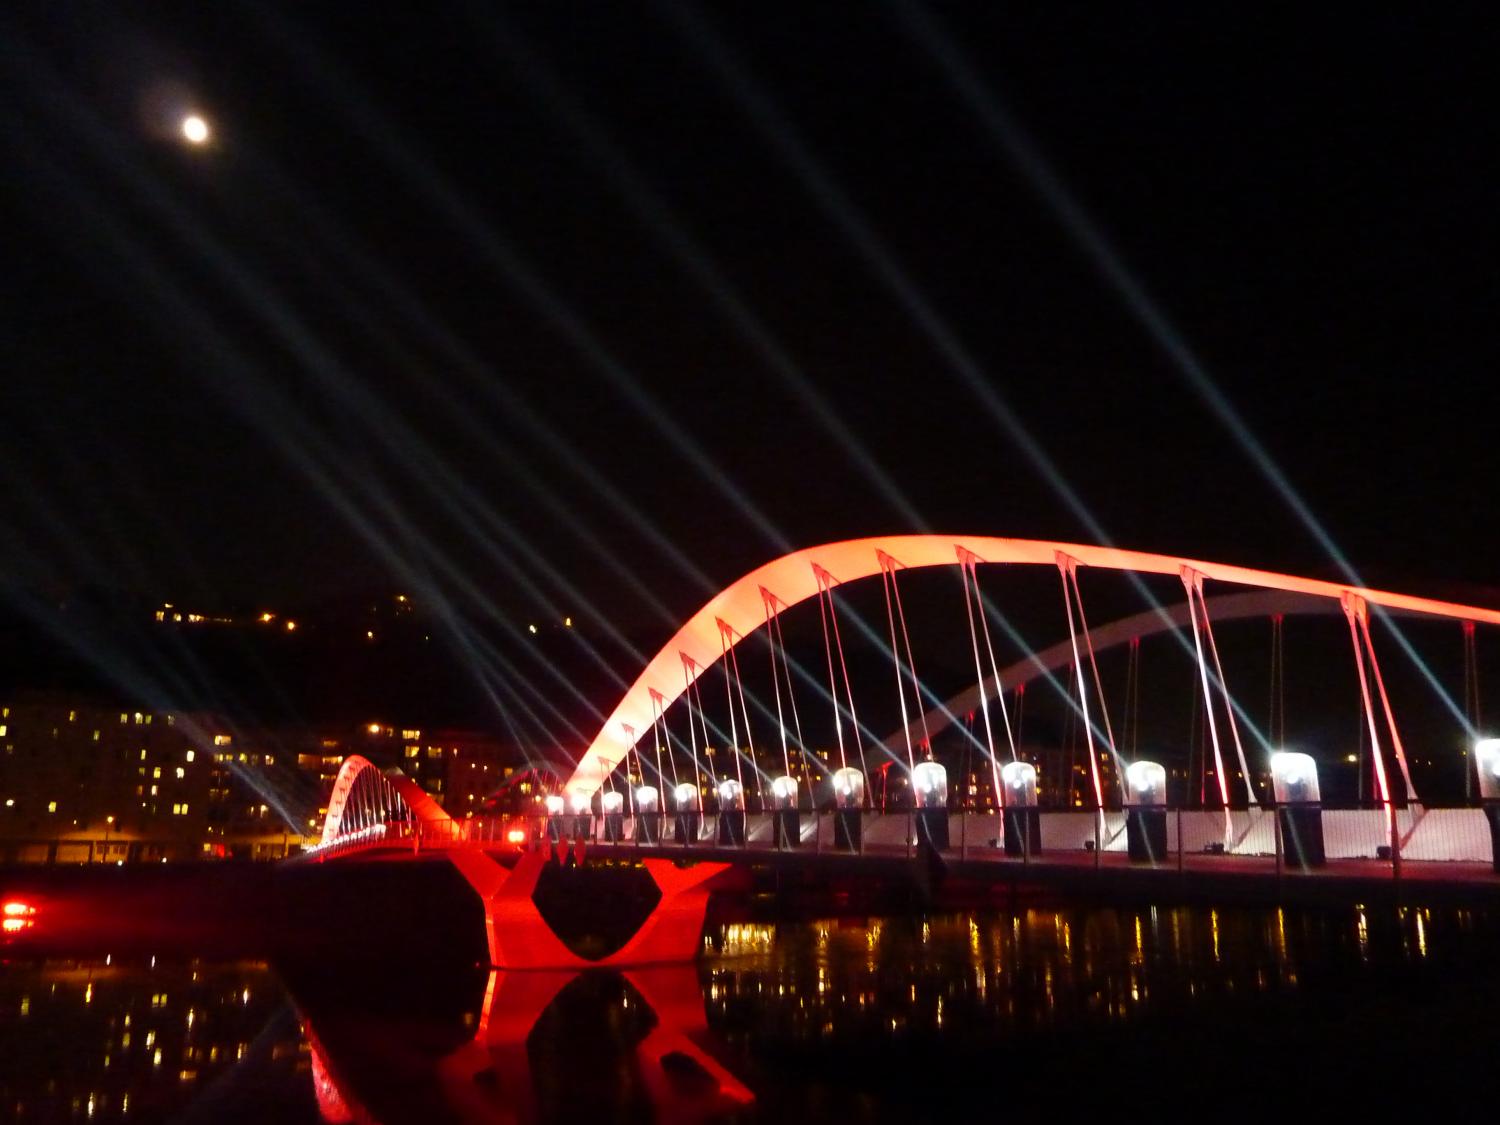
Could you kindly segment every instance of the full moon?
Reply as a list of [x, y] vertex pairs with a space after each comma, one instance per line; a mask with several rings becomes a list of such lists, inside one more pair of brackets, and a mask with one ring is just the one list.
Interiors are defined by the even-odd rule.
[[210, 133], [209, 125], [205, 119], [197, 114], [193, 114], [184, 118], [181, 123], [181, 131], [184, 138], [190, 143], [196, 145], [201, 145], [209, 139]]

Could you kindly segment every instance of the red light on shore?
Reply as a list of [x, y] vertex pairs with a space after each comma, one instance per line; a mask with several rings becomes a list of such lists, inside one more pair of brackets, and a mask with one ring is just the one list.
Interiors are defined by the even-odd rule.
[[0, 915], [4, 916], [0, 924], [0, 931], [7, 935], [14, 935], [34, 926], [33, 917], [36, 912], [35, 907], [25, 902], [11, 899], [0, 906]]

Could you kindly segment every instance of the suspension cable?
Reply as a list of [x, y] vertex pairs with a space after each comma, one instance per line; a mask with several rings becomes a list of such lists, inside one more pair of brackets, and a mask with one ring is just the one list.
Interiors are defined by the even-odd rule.
[[803, 735], [790, 666], [790, 661], [778, 612], [772, 621], [781, 652], [781, 661], [786, 680], [789, 708], [793, 718], [793, 724], [804, 776], [808, 784], [810, 797], [815, 779], [812, 775], [812, 765], [818, 759], [808, 749]]
[[[626, 772], [626, 781], [625, 788], [629, 813], [632, 818], [636, 815], [635, 800], [635, 785], [631, 779], [630, 754], [635, 753], [637, 772], [640, 772], [640, 768], [638, 742], [634, 728], [629, 724], [621, 724], [628, 740], [627, 750], [624, 760]], [[644, 774], [640, 773], [641, 785], [645, 784]]]
[[840, 769], [848, 768], [843, 733], [842, 712], [839, 702], [832, 655], [831, 635], [828, 624], [825, 598], [828, 593], [824, 586], [822, 575], [819, 568], [814, 563], [814, 573], [818, 588], [818, 601], [829, 683], [829, 692], [833, 707], [836, 739], [839, 755]]
[[[973, 603], [970, 594], [970, 579], [972, 574], [977, 594], [977, 574], [973, 574], [974, 554], [959, 546], [958, 553], [964, 590], [964, 596], [980, 698], [980, 707], [986, 735], [987, 752], [990, 762], [997, 809], [1004, 809], [1004, 797], [995, 750], [992, 727], [988, 709], [988, 696], [985, 686], [985, 678], [981, 663]], [[997, 677], [995, 682], [996, 694], [1001, 696], [1003, 705], [1003, 689], [1000, 685]], [[965, 747], [967, 755], [968, 746], [966, 742]]]
[[1369, 657], [1370, 666], [1380, 697], [1397, 764], [1405, 787], [1405, 800], [1412, 801], [1418, 800], [1418, 794], [1412, 781], [1402, 741], [1390, 700], [1383, 681], [1383, 676], [1374, 647], [1370, 629], [1367, 609], [1356, 616]]
[[883, 552], [876, 552], [881, 566], [882, 583], [885, 596], [890, 636], [891, 648], [894, 664], [902, 724], [902, 729], [908, 756], [908, 766], [909, 776], [913, 773], [915, 765], [908, 711], [905, 698], [904, 683], [896, 637], [895, 621], [889, 585], [889, 577], [886, 558]]
[[1352, 595], [1346, 593], [1341, 600], [1348, 623], [1356, 660], [1356, 664], [1365, 716], [1371, 741], [1372, 758], [1381, 801], [1389, 808], [1391, 807], [1391, 794], [1380, 750], [1380, 744], [1372, 704], [1362, 647], [1356, 623], [1358, 606]]
[[1067, 795], [1065, 804], [1069, 808], [1074, 808], [1081, 798], [1080, 789], [1077, 783], [1076, 763], [1078, 714], [1078, 707], [1074, 700], [1075, 683], [1074, 670], [1074, 663], [1070, 660], [1064, 682], [1066, 686], [1065, 698], [1067, 705], [1065, 714], [1064, 741], [1068, 755], [1067, 775], [1068, 781]]
[[697, 733], [693, 718], [692, 687], [692, 676], [691, 671], [695, 664], [686, 653], [679, 653], [682, 663], [685, 682], [685, 691], [690, 739], [689, 747], [694, 767], [694, 787], [701, 801], [701, 771], [697, 748]]
[[1193, 647], [1199, 656], [1199, 678], [1203, 685], [1203, 710], [1208, 717], [1209, 737], [1214, 744], [1214, 767], [1220, 793], [1220, 800], [1224, 806], [1224, 831], [1230, 832], [1229, 807], [1229, 780], [1224, 773], [1224, 755], [1220, 750], [1218, 739], [1218, 720], [1214, 716], [1214, 694], [1209, 689], [1209, 666], [1203, 655], [1203, 637], [1199, 625], [1199, 595], [1202, 590], [1202, 580], [1194, 567], [1182, 567], [1182, 584], [1188, 592], [1188, 615], [1193, 621]]
[[1268, 729], [1273, 745], [1280, 748], [1285, 746], [1285, 681], [1284, 658], [1284, 614], [1276, 613], [1271, 616], [1272, 633], [1271, 649], [1270, 696], [1268, 707]]
[[708, 725], [706, 708], [703, 701], [701, 685], [701, 672], [705, 670], [694, 662], [695, 673], [690, 689], [691, 694], [696, 696], [699, 720], [703, 737], [704, 756], [707, 760], [706, 771], [709, 775], [712, 784], [717, 790], [719, 774], [711, 760], [713, 756]]
[[[658, 780], [665, 785], [665, 775], [662, 769], [662, 734], [665, 728], [664, 705], [664, 696], [654, 688], [649, 688], [648, 692], [653, 702], [653, 730], [656, 752]], [[678, 773], [674, 756], [671, 751], [670, 734], [666, 737], [668, 762], [671, 767], [674, 791], [678, 781]]]
[[907, 667], [912, 679], [914, 701], [920, 714], [923, 736], [923, 744], [929, 757], [932, 755], [931, 737], [927, 721], [926, 708], [923, 703], [920, 683], [916, 669], [902, 602], [900, 596], [896, 570], [898, 566], [905, 565], [887, 554], [891, 566], [890, 573], [891, 590], [894, 596], [897, 618], [899, 623], [907, 657]]
[[762, 779], [763, 771], [759, 768], [753, 741], [753, 730], [748, 713], [742, 678], [737, 660], [737, 648], [732, 627], [720, 620], [721, 643], [727, 646], [729, 662], [732, 668], [745, 730], [745, 737], [752, 767], [752, 775], [756, 783], [756, 792], [762, 811], [764, 811], [764, 792]]
[[[988, 623], [988, 617], [974, 566], [979, 560], [977, 556], [972, 556], [971, 569], [973, 576], [977, 612], [992, 674], [992, 678], [1011, 755], [1012, 761], [1018, 761], [1019, 727], [1013, 732], [1009, 711], [1005, 701], [1003, 688]], [[1017, 685], [1018, 706], [1024, 687], [1024, 682]]]
[[762, 586], [760, 590], [764, 605], [767, 629], [767, 642], [770, 653], [772, 676], [775, 695], [778, 724], [783, 754], [784, 772], [787, 776], [791, 775], [789, 752], [785, 720], [782, 706], [780, 688], [780, 677], [776, 656], [775, 635], [772, 625], [775, 615], [774, 605], [776, 600], [775, 595]]
[[[1199, 716], [1200, 693], [1196, 689], [1197, 674], [1192, 677], [1194, 684], [1194, 690], [1190, 691], [1191, 704], [1190, 709], [1188, 751], [1184, 805], [1191, 808], [1192, 774], [1195, 757], [1199, 760], [1200, 774], [1202, 770], [1202, 758], [1199, 749], [1202, 739], [1202, 726]], [[1204, 789], [1206, 777], [1200, 780], [1200, 809], [1204, 804]]]
[[835, 645], [838, 651], [840, 668], [854, 737], [860, 761], [860, 769], [865, 781], [865, 807], [873, 807], [873, 789], [867, 764], [860, 726], [852, 693], [852, 685], [842, 644], [836, 603], [832, 587], [837, 581], [830, 573], [820, 567], [821, 579], [827, 587], [830, 617]]
[[1076, 564], [1068, 570], [1068, 577], [1072, 582], [1080, 629], [1085, 641], [1110, 754], [1114, 764], [1119, 785], [1124, 794], [1124, 762], [1117, 748], [1091, 636], [1086, 619], [1081, 591], [1077, 581]]
[[1238, 728], [1234, 705], [1227, 686], [1202, 588], [1202, 576], [1198, 575], [1196, 580], [1198, 584], [1198, 600], [1202, 612], [1204, 629], [1215, 666], [1215, 672], [1225, 708], [1226, 717], [1236, 749], [1242, 775], [1245, 785], [1250, 806], [1255, 807], [1260, 805], [1252, 783], [1251, 775]]
[[727, 704], [731, 723], [730, 740], [736, 771], [736, 776], [743, 800], [743, 782], [742, 755], [738, 745], [738, 722], [735, 708], [731, 669], [728, 657], [729, 646], [728, 625], [721, 619], [717, 619], [721, 642], [721, 666], [723, 670]]
[[1057, 552], [1056, 559], [1062, 583], [1078, 690], [1085, 741], [1087, 747], [1097, 813], [1102, 818], [1104, 807], [1103, 789], [1098, 764], [1098, 758], [1093, 741], [1093, 729], [1089, 714], [1086, 689], [1083, 677], [1083, 670], [1074, 619], [1072, 596], [1069, 581], [1069, 572], [1076, 564], [1075, 560], [1061, 552]]
[[[1464, 680], [1465, 712], [1471, 742], [1477, 738], [1480, 727], [1480, 705], [1475, 627], [1474, 621], [1464, 621], [1463, 626], [1464, 650]], [[1474, 772], [1466, 763], [1464, 770], [1466, 802], [1472, 799]], [[1465, 750], [1466, 758], [1472, 754], [1472, 746]]]

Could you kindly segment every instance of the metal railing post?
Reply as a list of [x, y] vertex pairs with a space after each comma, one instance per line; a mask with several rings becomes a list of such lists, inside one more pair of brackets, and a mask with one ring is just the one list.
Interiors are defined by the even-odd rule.
[[1176, 814], [1178, 853], [1178, 873], [1183, 873], [1185, 869], [1185, 842], [1182, 805], [1176, 808]]
[[1094, 852], [1095, 865], [1096, 870], [1101, 867], [1102, 844], [1102, 832], [1104, 816], [1103, 808], [1097, 810], [1094, 819], [1094, 839], [1095, 843]]
[[1399, 827], [1396, 807], [1392, 801], [1389, 814], [1390, 826], [1393, 882], [1399, 882], [1401, 873], [1401, 856]]
[[1271, 811], [1274, 819], [1274, 825], [1273, 832], [1274, 836], [1275, 866], [1278, 883], [1282, 879], [1284, 871], [1284, 849], [1281, 828], [1281, 819], [1278, 808], [1273, 806]]

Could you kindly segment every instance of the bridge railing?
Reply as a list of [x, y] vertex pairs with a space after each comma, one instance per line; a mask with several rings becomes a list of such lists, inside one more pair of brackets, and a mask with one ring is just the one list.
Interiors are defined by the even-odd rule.
[[375, 825], [309, 852], [317, 859], [368, 849], [410, 848], [414, 853], [468, 846], [501, 851], [567, 846], [743, 853], [799, 852], [908, 857], [927, 847], [959, 860], [1107, 865], [1128, 862], [1183, 868], [1218, 865], [1277, 871], [1357, 861], [1385, 864], [1397, 878], [1403, 864], [1493, 864], [1493, 842], [1485, 809], [1426, 807], [1321, 808], [1311, 817], [1269, 807], [1229, 810], [1154, 807], [1136, 810], [1013, 810], [1009, 825], [997, 812], [801, 810], [795, 816], [707, 812], [687, 818], [665, 813], [651, 820], [623, 815], [496, 816], [439, 822], [406, 821]]

